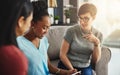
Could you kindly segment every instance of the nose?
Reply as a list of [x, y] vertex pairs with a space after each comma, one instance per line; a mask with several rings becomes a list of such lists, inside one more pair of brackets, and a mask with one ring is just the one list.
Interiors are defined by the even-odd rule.
[[84, 24], [86, 23], [82, 20], [81, 19], [80, 24]]
[[44, 33], [45, 35], [48, 31], [47, 27], [44, 31]]

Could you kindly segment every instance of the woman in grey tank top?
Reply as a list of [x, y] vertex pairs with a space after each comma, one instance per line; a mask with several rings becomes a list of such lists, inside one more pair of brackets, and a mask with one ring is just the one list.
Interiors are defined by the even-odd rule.
[[90, 63], [94, 63], [95, 64], [100, 59], [101, 55], [101, 49], [100, 45], [102, 40], [102, 36], [101, 32], [100, 32], [96, 29], [92, 27], [92, 23], [94, 20], [96, 16], [97, 10], [97, 9], [94, 4], [88, 3], [86, 3], [82, 5], [79, 10], [78, 14], [79, 22], [80, 24], [72, 26], [73, 27], [68, 28], [64, 36], [64, 39], [63, 39], [61, 48], [60, 53], [60, 57], [61, 61], [58, 63], [58, 67], [60, 68], [72, 70], [73, 69], [77, 69], [78, 71], [80, 70], [82, 75], [92, 75], [92, 69]]

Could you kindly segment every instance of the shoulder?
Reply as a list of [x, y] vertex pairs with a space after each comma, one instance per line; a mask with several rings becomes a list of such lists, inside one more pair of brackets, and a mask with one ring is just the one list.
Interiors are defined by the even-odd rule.
[[48, 41], [47, 37], [45, 35], [41, 40], [47, 43]]
[[3, 52], [3, 54], [6, 53], [6, 54], [10, 52], [10, 53], [14, 53], [12, 52], [19, 50], [16, 46], [12, 45], [8, 45], [0, 47], [1, 52], [0, 53]]
[[[8, 46], [4, 46], [0, 48], [1, 52], [0, 50], [0, 61], [1, 59], [0, 66], [2, 66], [5, 70], [6, 68], [6, 72], [8, 72], [7, 68], [9, 68], [10, 72], [11, 70], [18, 71], [22, 71], [22, 72], [27, 70], [27, 60], [23, 53], [15, 46], [14, 45], [10, 45]], [[1, 65], [2, 64], [4, 65]]]
[[26, 40], [25, 37], [21, 36], [17, 37], [16, 39], [19, 45], [19, 43]]
[[[19, 61], [20, 59], [17, 59], [17, 58], [22, 58], [26, 60], [26, 59], [23, 53], [19, 50], [20, 49], [13, 45], [4, 46], [0, 48], [1, 51], [0, 51], [0, 55], [2, 55], [3, 56], [5, 54], [7, 56], [12, 59], [13, 58], [13, 61], [14, 59]], [[5, 57], [7, 59], [7, 57]], [[21, 59], [22, 60], [22, 59]]]
[[102, 43], [103, 37], [103, 36], [102, 32], [101, 32], [95, 28], [93, 28], [92, 31], [95, 36], [99, 38]]
[[41, 43], [44, 44], [49, 44], [48, 41], [47, 37], [45, 36], [41, 39]]
[[66, 30], [69, 32], [74, 32], [79, 29], [79, 25], [75, 25], [70, 27]]
[[97, 29], [93, 27], [92, 28], [92, 32], [98, 35], [102, 35], [101, 31], [100, 31]]
[[19, 39], [23, 39], [25, 37], [21, 36], [16, 37]]

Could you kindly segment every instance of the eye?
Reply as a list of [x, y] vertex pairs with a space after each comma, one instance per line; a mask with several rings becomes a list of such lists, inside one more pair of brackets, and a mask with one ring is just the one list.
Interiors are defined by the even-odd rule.
[[48, 29], [44, 26], [41, 28], [46, 29]]
[[45, 30], [50, 28], [47, 26], [43, 26], [43, 30], [44, 28]]
[[85, 18], [79, 17], [77, 18], [82, 19], [83, 19]]
[[89, 17], [85, 17], [83, 18], [87, 21], [89, 21], [90, 18]]

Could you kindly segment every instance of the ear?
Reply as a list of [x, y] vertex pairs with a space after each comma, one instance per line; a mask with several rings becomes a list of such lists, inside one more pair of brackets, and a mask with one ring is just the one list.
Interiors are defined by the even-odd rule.
[[24, 24], [25, 20], [23, 16], [21, 16], [18, 20], [18, 27], [22, 28]]

